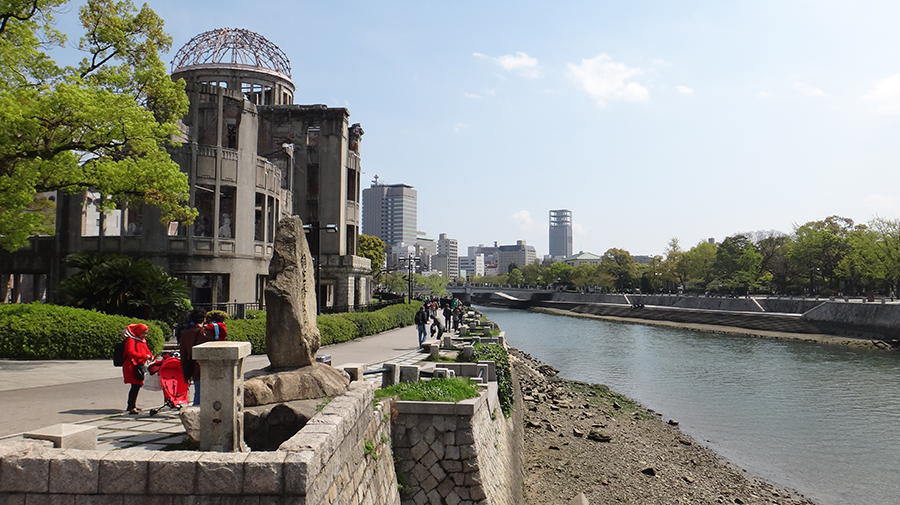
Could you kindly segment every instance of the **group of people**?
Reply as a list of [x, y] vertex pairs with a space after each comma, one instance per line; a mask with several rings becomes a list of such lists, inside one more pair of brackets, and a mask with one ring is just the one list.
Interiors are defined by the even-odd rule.
[[[439, 340], [449, 326], [454, 331], [458, 330], [459, 325], [463, 315], [462, 307], [458, 299], [451, 298], [426, 297], [422, 299], [423, 303], [416, 315], [414, 321], [417, 328], [419, 345], [421, 346], [428, 336], [427, 327], [429, 321], [432, 321], [430, 329], [431, 336]], [[439, 313], [442, 318], [438, 317]]]
[[[182, 372], [185, 382], [194, 386], [193, 405], [199, 405], [200, 393], [200, 365], [192, 359], [192, 350], [194, 346], [213, 341], [225, 341], [227, 336], [224, 314], [220, 312], [207, 313], [205, 309], [195, 309], [187, 316], [187, 321], [176, 328], [175, 333], [179, 348]], [[137, 371], [154, 358], [150, 350], [146, 339], [149, 333], [149, 327], [142, 323], [130, 324], [123, 330], [124, 348], [123, 376], [125, 384], [130, 384], [126, 409], [129, 414], [137, 414], [142, 410], [136, 406], [138, 394], [144, 382], [143, 374]]]

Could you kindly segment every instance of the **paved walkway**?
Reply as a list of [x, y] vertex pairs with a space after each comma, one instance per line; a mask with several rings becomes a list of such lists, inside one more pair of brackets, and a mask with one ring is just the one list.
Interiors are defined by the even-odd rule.
[[[137, 404], [145, 413], [135, 416], [123, 413], [129, 387], [123, 383], [121, 368], [113, 367], [110, 360], [60, 361], [22, 361], [0, 360], [0, 403], [3, 407], [0, 417], [0, 439], [16, 437], [28, 431], [60, 423], [83, 423], [98, 426], [98, 449], [138, 448], [156, 450], [181, 442], [184, 431], [175, 411], [165, 409], [152, 418], [145, 412], [164, 404], [162, 392], [142, 389]], [[418, 350], [415, 325], [348, 342], [322, 347], [317, 354], [330, 354], [335, 367], [358, 362], [377, 369], [383, 363], [411, 364], [424, 357]], [[246, 362], [246, 371], [263, 368], [269, 364], [266, 356], [250, 356]]]

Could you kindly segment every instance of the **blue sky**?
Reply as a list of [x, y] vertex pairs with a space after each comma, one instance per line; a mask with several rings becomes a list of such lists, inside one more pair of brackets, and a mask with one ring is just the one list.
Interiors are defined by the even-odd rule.
[[[296, 103], [347, 107], [366, 132], [361, 145], [364, 186], [377, 174], [386, 183], [407, 183], [418, 189], [419, 228], [434, 237], [443, 232], [458, 240], [461, 252], [469, 245], [526, 241], [547, 255], [549, 209], [572, 209], [575, 226], [574, 249], [601, 254], [613, 246], [638, 254], [662, 254], [671, 237], [688, 247], [711, 236], [719, 240], [735, 233], [771, 229], [790, 232], [795, 224], [839, 214], [863, 223], [876, 216], [895, 218], [900, 214], [900, 122], [900, 1], [696, 1], [566, 2], [382, 1], [310, 2], [148, 1], [164, 19], [175, 44], [166, 61], [195, 34], [221, 27], [252, 29], [280, 47], [291, 60]], [[65, 30], [75, 13], [59, 17]]]

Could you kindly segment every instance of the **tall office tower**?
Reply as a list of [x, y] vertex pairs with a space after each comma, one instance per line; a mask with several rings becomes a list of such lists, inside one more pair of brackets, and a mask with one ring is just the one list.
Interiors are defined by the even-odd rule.
[[380, 237], [387, 245], [401, 244], [412, 245], [416, 243], [417, 229], [417, 192], [412, 186], [405, 184], [394, 184], [390, 185], [380, 184], [377, 175], [370, 187], [362, 190], [363, 209], [362, 214], [363, 234]]
[[565, 209], [549, 210], [550, 227], [549, 225], [549, 255], [554, 258], [563, 258], [573, 255], [572, 212]]
[[447, 257], [447, 268], [444, 274], [446, 277], [453, 278], [457, 278], [459, 275], [458, 248], [457, 240], [448, 238], [445, 233], [441, 233], [439, 236], [437, 252], [439, 256], [443, 255]]

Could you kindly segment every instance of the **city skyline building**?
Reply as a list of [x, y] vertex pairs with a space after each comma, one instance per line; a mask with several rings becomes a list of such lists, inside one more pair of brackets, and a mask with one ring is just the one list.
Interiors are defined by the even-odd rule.
[[448, 238], [446, 233], [440, 233], [437, 245], [437, 257], [444, 256], [446, 257], [446, 269], [444, 273], [445, 276], [452, 279], [459, 276], [458, 241], [455, 239]]
[[380, 183], [376, 175], [370, 187], [362, 190], [362, 229], [364, 234], [379, 237], [389, 246], [399, 244], [413, 245], [416, 241], [417, 233], [417, 191], [409, 184], [386, 184]]
[[565, 209], [549, 210], [549, 254], [552, 258], [559, 259], [566, 258], [573, 255], [573, 250], [572, 211]]

